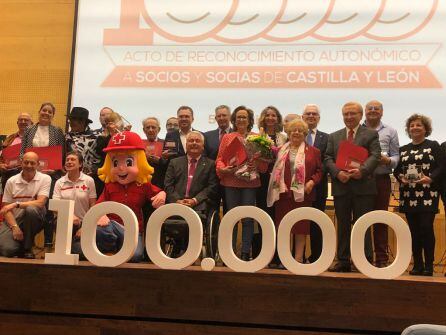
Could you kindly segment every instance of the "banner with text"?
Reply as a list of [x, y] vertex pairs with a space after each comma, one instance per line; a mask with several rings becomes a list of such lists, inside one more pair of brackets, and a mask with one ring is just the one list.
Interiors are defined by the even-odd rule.
[[384, 120], [399, 130], [402, 144], [408, 141], [404, 134], [404, 119], [413, 113], [423, 113], [431, 117], [434, 123], [433, 139], [446, 140], [446, 127], [440, 127], [446, 119], [442, 112], [446, 99], [444, 88], [446, 77], [445, 51], [442, 46], [445, 39], [446, 17], [445, 0], [237, 0], [208, 1], [204, 0], [79, 0], [72, 105], [88, 107], [96, 123], [101, 107], [108, 106], [121, 113], [133, 124], [134, 130], [141, 133], [141, 122], [144, 117], [155, 116], [160, 119], [163, 131], [165, 119], [175, 115], [178, 105], [190, 105], [195, 111], [194, 128], [205, 131], [216, 127], [213, 115], [215, 106], [224, 104], [234, 107], [243, 104], [253, 109], [258, 115], [265, 106], [274, 105], [285, 115], [289, 113], [301, 113], [304, 104], [317, 103], [321, 109], [320, 129], [329, 132], [342, 127], [341, 108], [343, 103], [354, 100], [364, 104], [370, 100], [380, 100], [384, 106]]

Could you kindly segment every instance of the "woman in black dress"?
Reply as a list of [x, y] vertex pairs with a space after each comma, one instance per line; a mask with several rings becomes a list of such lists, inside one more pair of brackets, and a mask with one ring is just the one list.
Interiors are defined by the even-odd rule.
[[445, 160], [445, 156], [438, 142], [426, 139], [432, 133], [431, 119], [423, 115], [415, 114], [406, 119], [406, 131], [411, 140], [409, 144], [400, 147], [400, 161], [393, 173], [400, 183], [400, 212], [405, 213], [412, 236], [413, 269], [409, 273], [413, 275], [432, 276], [435, 244], [435, 239], [433, 225], [438, 208], [440, 192], [440, 184]]

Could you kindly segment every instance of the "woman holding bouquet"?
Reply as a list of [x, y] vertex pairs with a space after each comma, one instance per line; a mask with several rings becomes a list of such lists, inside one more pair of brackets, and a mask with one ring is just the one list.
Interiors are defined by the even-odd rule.
[[[216, 170], [221, 183], [225, 188], [225, 194], [228, 210], [238, 206], [250, 205], [255, 207], [256, 201], [256, 190], [260, 185], [260, 180], [257, 172], [265, 172], [267, 168], [267, 164], [258, 160], [255, 155], [251, 157], [244, 163], [242, 157], [249, 156], [245, 146], [247, 136], [252, 134], [251, 130], [254, 124], [254, 112], [243, 105], [235, 108], [231, 115], [231, 122], [233, 126], [234, 132], [224, 135], [221, 141], [218, 154], [216, 161]], [[242, 242], [241, 259], [245, 261], [249, 261], [253, 234], [253, 219], [249, 218], [242, 219]], [[242, 162], [249, 175], [248, 178], [240, 173]], [[236, 236], [236, 230], [233, 238], [235, 246]]]
[[[300, 119], [296, 119], [287, 124], [286, 129], [289, 141], [280, 148], [270, 178], [267, 197], [267, 205], [275, 207], [275, 223], [277, 227], [285, 215], [291, 210], [302, 207], [311, 207], [312, 203], [315, 199], [315, 193], [314, 186], [320, 182], [322, 177], [322, 166], [320, 152], [316, 147], [309, 146], [305, 143], [305, 139], [308, 133], [308, 127], [306, 123]], [[310, 222], [306, 220], [300, 221], [293, 227], [292, 232], [295, 236], [295, 257], [298, 262], [303, 262], [303, 257], [306, 237], [309, 233], [310, 229]]]

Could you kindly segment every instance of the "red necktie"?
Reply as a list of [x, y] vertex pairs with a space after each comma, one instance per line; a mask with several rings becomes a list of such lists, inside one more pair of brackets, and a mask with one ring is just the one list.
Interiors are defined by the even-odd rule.
[[190, 163], [188, 171], [188, 177], [185, 196], [187, 198], [189, 197], [189, 193], [192, 181], [196, 168], [197, 160], [194, 158], [193, 157], [190, 161]]
[[354, 132], [353, 129], [350, 129], [348, 133], [348, 141], [353, 142], [354, 137], [353, 139]]
[[225, 131], [221, 130], [220, 130], [219, 137], [219, 142], [221, 142], [223, 135], [224, 137]]

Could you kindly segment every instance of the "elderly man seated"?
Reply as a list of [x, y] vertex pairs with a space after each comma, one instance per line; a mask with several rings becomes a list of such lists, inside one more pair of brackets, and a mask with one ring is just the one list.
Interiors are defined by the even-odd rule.
[[20, 256], [23, 254], [25, 258], [35, 258], [32, 249], [35, 235], [42, 230], [45, 218], [45, 205], [49, 196], [51, 181], [51, 177], [36, 170], [39, 165], [39, 158], [37, 154], [33, 152], [28, 152], [23, 155], [22, 162], [22, 172], [12, 177], [7, 181], [4, 192], [2, 208], [0, 214], [4, 216], [4, 220], [0, 225], [0, 255], [8, 257]]
[[171, 160], [168, 166], [164, 183], [167, 203], [178, 203], [193, 208], [203, 219], [209, 211], [209, 210], [216, 207], [216, 203], [218, 188], [218, 181], [214, 161], [202, 155], [204, 150], [204, 138], [203, 134], [197, 131], [191, 131], [186, 138], [186, 156], [177, 157]]

